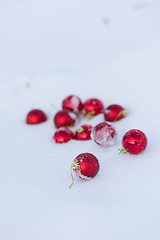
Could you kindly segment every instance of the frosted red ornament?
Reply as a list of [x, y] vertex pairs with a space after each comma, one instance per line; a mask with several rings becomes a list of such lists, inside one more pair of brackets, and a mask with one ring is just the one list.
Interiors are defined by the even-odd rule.
[[111, 122], [115, 122], [120, 120], [125, 117], [126, 117], [127, 113], [127, 112], [124, 108], [119, 105], [114, 104], [112, 105], [111, 105], [104, 110], [104, 116], [106, 121]]
[[65, 143], [71, 140], [72, 138], [73, 140], [73, 133], [70, 129], [66, 128], [58, 130], [57, 130], [54, 135], [53, 138], [57, 144], [58, 143], [61, 144], [61, 143]]
[[[133, 129], [129, 131], [123, 136], [122, 142], [124, 149], [128, 152], [132, 154], [138, 154], [145, 150], [147, 145], [147, 138], [145, 134], [141, 131], [136, 129]], [[124, 151], [122, 150], [121, 150], [122, 152]]]
[[47, 119], [47, 117], [44, 112], [38, 109], [33, 109], [35, 110], [30, 111], [27, 116], [26, 119], [26, 123], [29, 124], [33, 125], [34, 124], [39, 124], [45, 122]]
[[76, 113], [77, 113], [82, 110], [83, 106], [81, 99], [77, 96], [75, 95], [71, 95], [67, 97], [63, 100], [62, 104], [62, 108], [65, 109], [72, 111]]
[[75, 158], [73, 164], [72, 162], [71, 168], [72, 184], [71, 183], [70, 187], [73, 185], [75, 178], [73, 178], [72, 171], [73, 170], [76, 176], [80, 178], [85, 180], [90, 179], [94, 177], [95, 177], [99, 170], [99, 168], [100, 168], [98, 159], [92, 154], [90, 153], [84, 153], [80, 154]]
[[91, 134], [91, 138], [99, 145], [103, 146], [104, 147], [111, 146], [115, 144], [117, 138], [117, 134], [115, 130], [112, 125], [109, 124], [105, 122], [101, 122], [103, 123], [100, 123], [94, 127]]
[[91, 138], [91, 132], [93, 128], [91, 125], [83, 125], [81, 126], [76, 130], [75, 135], [75, 139], [78, 140], [84, 141], [86, 140], [90, 140]]
[[103, 112], [104, 111], [104, 107], [102, 102], [98, 99], [94, 98], [90, 99], [89, 99], [84, 103], [83, 110], [84, 113], [88, 119], [92, 118], [92, 117], [97, 115]]
[[54, 118], [54, 123], [57, 129], [58, 128], [65, 127], [74, 126], [74, 125], [76, 121], [76, 115], [68, 110], [62, 110], [58, 112], [57, 112]]

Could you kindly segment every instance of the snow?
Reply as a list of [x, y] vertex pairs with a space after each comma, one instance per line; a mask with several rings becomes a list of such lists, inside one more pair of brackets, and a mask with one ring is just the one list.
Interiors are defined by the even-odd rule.
[[72, 96], [71, 101], [73, 108], [74, 112], [78, 111], [78, 107], [80, 103], [79, 104], [79, 100], [76, 96]]
[[[105, 240], [142, 240], [159, 240], [160, 232], [160, 181], [159, 140], [160, 132], [158, 122], [160, 116], [159, 111], [160, 94], [159, 89], [160, 70], [159, 66], [160, 58], [160, 4], [159, 0], [91, 0], [74, 1], [54, 0], [33, 0], [23, 1], [0, 0], [0, 28], [1, 32], [0, 45], [0, 131], [1, 135], [0, 144], [0, 239], [5, 240], [52, 240], [80, 239]], [[53, 125], [53, 117], [57, 110], [53, 108], [52, 104], [60, 109], [63, 98], [71, 94], [77, 95], [84, 101], [92, 97], [99, 98], [106, 107], [116, 103], [122, 105], [129, 113], [126, 118], [114, 124], [118, 134], [117, 143], [112, 147], [104, 148], [91, 141], [86, 142], [72, 141], [62, 145], [55, 144], [51, 139], [56, 129]], [[68, 188], [71, 183], [70, 166], [77, 155], [84, 152], [90, 152], [98, 158], [100, 163], [100, 170], [96, 177], [88, 181], [77, 179], [71, 189]], [[148, 139], [148, 147], [142, 154], [135, 156], [127, 154], [118, 155], [122, 137], [127, 131], [134, 128], [139, 129], [145, 133]], [[47, 122], [36, 126], [26, 126], [25, 121], [25, 115], [33, 108], [39, 108], [45, 111], [49, 118]], [[82, 120], [77, 126], [84, 124], [95, 125], [103, 120], [103, 116], [99, 115], [87, 122]]]
[[93, 128], [91, 135], [92, 140], [93, 140], [98, 144], [104, 147], [106, 147], [114, 145], [116, 143], [117, 135], [116, 131], [111, 124], [106, 124], [106, 122], [101, 122], [103, 123], [97, 123], [99, 124], [94, 127], [96, 128]]

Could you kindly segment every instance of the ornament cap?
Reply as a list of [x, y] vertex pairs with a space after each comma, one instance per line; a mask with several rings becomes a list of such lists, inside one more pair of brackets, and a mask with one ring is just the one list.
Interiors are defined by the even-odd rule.
[[78, 133], [83, 133], [84, 132], [84, 128], [83, 127], [79, 127], [77, 130]]
[[86, 114], [86, 119], [89, 120], [93, 119], [94, 115], [95, 112], [93, 111], [91, 111]]

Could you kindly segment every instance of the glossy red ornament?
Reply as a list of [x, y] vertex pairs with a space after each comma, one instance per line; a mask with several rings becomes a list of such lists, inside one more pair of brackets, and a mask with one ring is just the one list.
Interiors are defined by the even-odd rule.
[[127, 115], [127, 111], [122, 107], [119, 105], [113, 104], [115, 105], [111, 105], [104, 110], [104, 116], [106, 121], [111, 122], [115, 122], [120, 120], [126, 116]]
[[26, 123], [29, 124], [33, 124], [31, 125], [35, 124], [39, 124], [44, 122], [48, 119], [47, 118], [44, 112], [38, 109], [33, 109], [35, 110], [30, 111], [27, 116], [26, 119]]
[[99, 170], [99, 168], [100, 168], [98, 159], [92, 154], [90, 153], [83, 153], [81, 154], [80, 154], [75, 158], [73, 164], [72, 162], [71, 168], [72, 184], [71, 183], [70, 188], [73, 184], [75, 179], [74, 180], [72, 173], [72, 169], [75, 172], [76, 176], [77, 176], [82, 179], [90, 179], [94, 177], [95, 177]]
[[104, 111], [104, 107], [102, 102], [98, 99], [94, 98], [90, 99], [89, 99], [84, 103], [83, 110], [83, 111], [87, 118], [92, 118], [92, 117], [97, 115], [103, 112]]
[[71, 140], [72, 138], [73, 140], [73, 133], [70, 129], [66, 128], [58, 130], [57, 130], [54, 135], [53, 138], [54, 139], [56, 143], [61, 143], [59, 144], [64, 143], [65, 143]]
[[75, 95], [71, 95], [67, 97], [63, 100], [62, 104], [62, 108], [65, 109], [72, 111], [76, 113], [82, 110], [83, 106], [81, 99], [77, 96]]
[[57, 112], [54, 118], [54, 123], [57, 128], [64, 127], [74, 126], [76, 119], [76, 115], [68, 110], [62, 110], [58, 112]]
[[91, 135], [91, 137], [97, 144], [102, 146], [105, 147], [114, 145], [115, 141], [116, 143], [117, 136], [116, 132], [112, 125], [109, 124], [105, 122], [101, 122], [103, 123], [100, 123], [93, 128]]
[[147, 145], [147, 138], [145, 134], [141, 131], [136, 129], [133, 129], [129, 131], [123, 136], [122, 142], [124, 149], [128, 152], [132, 154], [138, 154], [145, 150], [145, 149]]
[[75, 139], [78, 140], [84, 141], [86, 140], [90, 140], [91, 138], [91, 132], [93, 128], [91, 125], [83, 125], [81, 126], [76, 130], [75, 135]]

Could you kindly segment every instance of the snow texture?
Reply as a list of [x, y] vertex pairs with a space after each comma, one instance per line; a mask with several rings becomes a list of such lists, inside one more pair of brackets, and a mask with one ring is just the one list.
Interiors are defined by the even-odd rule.
[[[159, 123], [160, 113], [159, 109], [160, 93], [160, 0], [83, 0], [79, 1], [69, 0], [0, 0], [0, 110], [1, 114], [0, 123], [0, 240], [79, 240], [83, 239], [102, 240], [160, 240], [160, 153], [159, 140], [160, 132]], [[60, 109], [62, 100], [70, 94], [78, 95], [83, 101], [95, 97], [103, 101], [105, 108], [111, 104], [121, 104], [129, 113], [127, 117], [118, 122], [114, 123], [119, 137], [115, 145], [105, 149], [92, 141], [81, 142], [72, 140], [64, 145], [55, 144], [51, 139], [56, 129], [53, 124], [53, 117], [57, 110], [53, 108], [52, 104]], [[67, 187], [71, 184], [70, 166], [77, 155], [84, 152], [89, 152], [95, 155], [100, 163], [100, 170], [96, 177], [87, 182], [77, 178], [72, 188]], [[126, 131], [133, 129], [139, 129], [145, 133], [148, 139], [147, 149], [141, 154], [135, 156], [128, 154], [119, 156], [117, 149], [122, 147], [121, 140]], [[35, 126], [29, 126], [25, 124], [25, 115], [33, 108], [38, 108], [44, 110], [48, 117], [48, 122]], [[105, 120], [102, 113], [89, 121], [82, 120], [77, 125], [88, 124], [94, 125]]]
[[[91, 138], [98, 144], [104, 147], [106, 147], [114, 145], [116, 142], [117, 136], [116, 132], [113, 127], [114, 126], [110, 125], [109, 126], [105, 124], [104, 126], [104, 124], [105, 122], [101, 123], [100, 124], [100, 125], [99, 124], [95, 126], [95, 129], [94, 127], [91, 134]], [[97, 129], [97, 126], [102, 126], [100, 128], [99, 130], [99, 127]]]
[[71, 101], [73, 107], [73, 111], [76, 112], [78, 111], [79, 101], [79, 100], [76, 96], [72, 96]]

